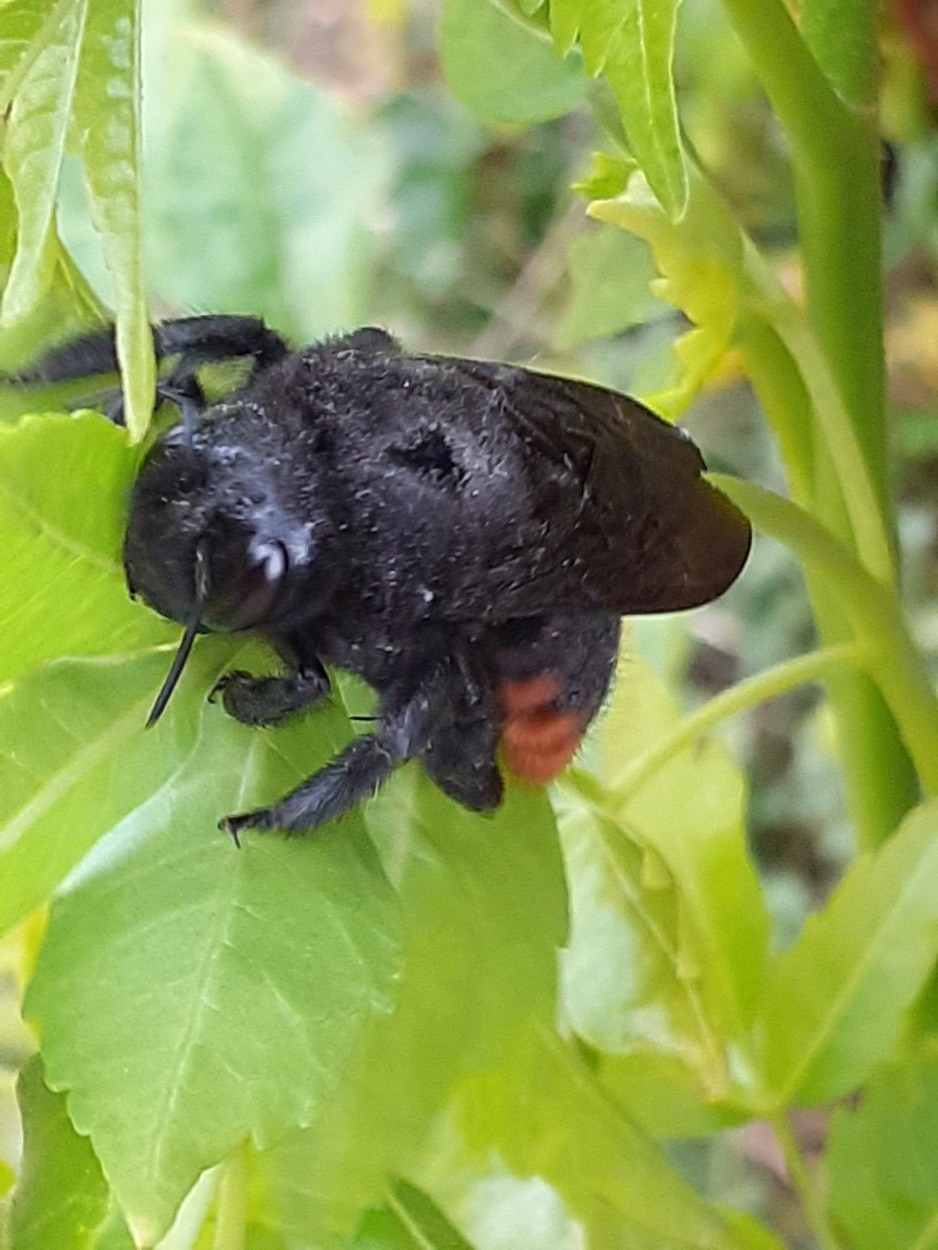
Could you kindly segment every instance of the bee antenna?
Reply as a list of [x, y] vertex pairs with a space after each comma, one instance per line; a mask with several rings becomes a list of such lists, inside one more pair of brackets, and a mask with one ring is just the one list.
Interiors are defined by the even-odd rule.
[[201, 624], [201, 619], [208, 593], [208, 564], [205, 544], [201, 542], [196, 545], [195, 554], [195, 598], [185, 623], [183, 636], [169, 671], [146, 722], [146, 728], [152, 727], [162, 715], [180, 678]]

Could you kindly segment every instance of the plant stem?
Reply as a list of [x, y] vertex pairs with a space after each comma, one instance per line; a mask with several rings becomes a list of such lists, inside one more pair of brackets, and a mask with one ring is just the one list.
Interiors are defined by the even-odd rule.
[[[794, 551], [811, 579], [836, 601], [841, 617], [870, 656], [870, 671], [895, 723], [901, 727], [904, 743], [926, 790], [938, 794], [938, 704], [925, 661], [910, 636], [894, 591], [872, 577], [852, 553], [808, 513], [787, 500], [753, 484], [714, 473], [710, 478], [752, 518], [755, 524]], [[877, 773], [889, 764], [889, 756], [881, 756], [872, 764]], [[896, 777], [886, 775], [883, 786], [896, 786]], [[916, 798], [903, 808], [903, 812], [917, 802]]]
[[819, 650], [784, 662], [739, 683], [710, 700], [690, 716], [686, 717], [668, 734], [632, 761], [614, 785], [617, 812], [621, 812], [625, 803], [654, 773], [679, 751], [688, 746], [727, 719], [804, 684], [826, 678], [843, 665], [863, 664], [867, 657], [867, 649], [857, 642]]
[[[791, 144], [809, 322], [849, 416], [852, 431], [864, 459], [888, 545], [896, 547], [885, 424], [879, 177], [879, 140], [875, 122], [877, 5], [871, 0], [806, 0], [801, 34], [781, 0], [724, 0]], [[862, 845], [875, 846], [887, 836], [918, 798], [916, 774], [899, 734], [891, 699], [884, 700], [865, 674], [847, 674], [834, 681], [830, 692], [839, 727], [838, 740], [851, 813]], [[831, 531], [856, 545], [861, 558], [867, 555], [851, 515], [851, 483], [842, 479], [822, 422], [816, 422], [811, 457], [813, 477], [809, 507]], [[850, 635], [840, 604], [819, 581], [810, 582], [815, 617], [824, 643], [834, 645]]]
[[782, 1113], [772, 1117], [771, 1122], [776, 1139], [782, 1151], [790, 1181], [801, 1202], [807, 1220], [822, 1250], [839, 1250], [839, 1244], [830, 1227], [825, 1206], [814, 1177], [812, 1176], [802, 1155], [786, 1118]]

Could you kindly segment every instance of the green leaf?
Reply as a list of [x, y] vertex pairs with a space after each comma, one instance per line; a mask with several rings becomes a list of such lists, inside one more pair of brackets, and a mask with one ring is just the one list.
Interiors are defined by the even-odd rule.
[[672, 71], [672, 64], [678, 0], [552, 0], [550, 18], [556, 48], [565, 55], [579, 38], [588, 72], [595, 77], [604, 73], [615, 95], [631, 149], [666, 215], [673, 221], [681, 217], [688, 201], [688, 180], [680, 137]]
[[0, 628], [4, 641], [0, 663], [0, 681], [7, 680], [59, 655], [111, 655], [126, 653], [174, 636], [150, 611], [128, 599], [120, 560], [124, 523], [122, 503], [133, 479], [139, 457], [127, 447], [125, 433], [94, 414], [77, 417], [26, 418], [16, 427], [0, 426], [0, 525], [5, 539], [0, 557]]
[[86, 6], [61, 0], [46, 8], [42, 21], [37, 4], [15, 5], [0, 14], [0, 72], [5, 69], [3, 94], [8, 111], [3, 143], [3, 167], [14, 188], [18, 221], [16, 253], [3, 294], [2, 319], [13, 323], [30, 312], [51, 280], [56, 248], [53, 228], [55, 200], [76, 92], [81, 34]]
[[[219, 816], [283, 792], [309, 770], [309, 735], [300, 724], [267, 734], [237, 725], [216, 708], [206, 709], [212, 725], [160, 793], [132, 814], [82, 862], [55, 905], [24, 1011], [40, 1023], [48, 1084], [68, 1093], [68, 1110], [79, 1132], [87, 1133], [136, 1239], [150, 1245], [164, 1233], [197, 1176], [248, 1136], [262, 1149], [318, 1115], [346, 1074], [364, 1030], [376, 1013], [386, 1011], [396, 964], [397, 916], [390, 890], [355, 817], [314, 839], [247, 836], [240, 851], [215, 827]], [[322, 712], [319, 727], [337, 731], [343, 717]]]
[[445, 0], [440, 33], [442, 64], [449, 90], [465, 107], [484, 120], [530, 124], [561, 116], [575, 108], [583, 97], [587, 83], [578, 58], [558, 59], [549, 44], [487, 0]]
[[130, 1235], [114, 1207], [106, 1181], [88, 1139], [77, 1134], [68, 1117], [63, 1096], [50, 1093], [44, 1082], [41, 1058], [34, 1056], [20, 1072], [17, 1089], [24, 1133], [23, 1161], [10, 1216], [10, 1250], [48, 1250], [53, 1247], [69, 1250], [134, 1250]]
[[764, 1041], [765, 1105], [770, 1109], [837, 1098], [862, 1083], [874, 1065], [890, 1058], [901, 1036], [905, 1013], [932, 971], [938, 948], [938, 800], [912, 812], [889, 842], [876, 854], [857, 859], [823, 910], [809, 919], [797, 943], [777, 960], [769, 978], [759, 1024]]
[[140, 173], [140, 29], [142, 0], [85, 0], [79, 73], [73, 121], [73, 136], [82, 162], [92, 218], [113, 283], [117, 349], [121, 365], [127, 427], [133, 437], [140, 438], [150, 422], [154, 394], [155, 368], [143, 270]]
[[366, 1213], [348, 1250], [472, 1250], [470, 1243], [458, 1232], [428, 1195], [408, 1182], [399, 1179], [392, 1184], [392, 1196], [384, 1206]]
[[[692, 178], [686, 211], [680, 222], [674, 223], [654, 198], [645, 177], [635, 173], [629, 177], [626, 190], [617, 197], [590, 203], [589, 214], [600, 221], [611, 222], [649, 242], [661, 278], [653, 287], [657, 296], [683, 311], [695, 327], [677, 340], [674, 349], [683, 372], [674, 385], [645, 399], [655, 410], [673, 418], [684, 410], [732, 342], [744, 295], [751, 294], [744, 268], [745, 244], [741, 231], [713, 191], [698, 174]], [[611, 173], [607, 162], [599, 172], [599, 177], [584, 184], [589, 191], [610, 183]]]
[[[37, 345], [73, 337], [90, 323], [102, 321], [102, 312], [92, 292], [56, 238], [54, 263], [48, 285], [36, 303], [12, 326], [5, 326], [0, 337], [0, 372], [16, 372], [34, 361], [37, 355]], [[7, 176], [0, 171], [0, 288], [7, 284], [17, 248], [17, 223], [13, 189]], [[52, 393], [40, 394], [35, 387], [19, 391], [4, 386], [0, 391], [0, 421], [57, 406]]]
[[[172, 788], [175, 771], [193, 748], [200, 726], [194, 699], [174, 699], [167, 713], [171, 724], [147, 734], [144, 729], [147, 715], [165, 676], [169, 657], [158, 653], [129, 660], [60, 661], [22, 679], [0, 700], [0, 742], [7, 744], [0, 757], [0, 931], [5, 930], [50, 896], [66, 874], [102, 835], [127, 821], [133, 824], [146, 801]], [[218, 648], [199, 648], [190, 659], [185, 681], [207, 690], [219, 673]]]
[[[681, 1103], [686, 1103], [690, 1076], [701, 1107], [747, 1099], [751, 1080], [750, 1029], [761, 995], [767, 957], [768, 922], [763, 895], [747, 854], [743, 823], [743, 785], [738, 770], [720, 747], [710, 741], [677, 751], [651, 772], [642, 772], [643, 751], [667, 737], [680, 717], [664, 686], [641, 660], [628, 653], [620, 664], [613, 701], [591, 737], [585, 761], [600, 782], [598, 787], [582, 772], [557, 792], [571, 884], [573, 923], [563, 962], [564, 1011], [572, 1028], [594, 1046], [609, 1054], [669, 1062]], [[650, 1097], [634, 1104], [633, 1112], [657, 1128], [664, 1128], [651, 1086], [638, 1087]]]
[[698, 1195], [676, 1170], [662, 1149], [614, 1106], [570, 1048], [547, 1029], [527, 1034], [524, 1055], [509, 1068], [468, 1081], [460, 1091], [459, 1112], [468, 1143], [479, 1157], [496, 1150], [514, 1175], [543, 1178], [563, 1197], [572, 1213], [586, 1226], [590, 1245], [628, 1246], [630, 1250], [738, 1250], [755, 1245], [777, 1245], [767, 1233], [756, 1243], [748, 1232]]
[[217, 25], [180, 17], [178, 4], [166, 2], [148, 15], [147, 163], [145, 173], [148, 271], [155, 294], [171, 306], [258, 315], [304, 342], [332, 331], [358, 325], [368, 317], [375, 225], [386, 201], [392, 145], [375, 121], [366, 127], [350, 107], [289, 71], [279, 58], [264, 53]]
[[852, 1250], [928, 1250], [938, 1244], [938, 1156], [933, 1146], [938, 1137], [938, 1054], [931, 1043], [925, 1052], [879, 1071], [865, 1087], [862, 1104], [851, 1110], [837, 1109], [832, 1124], [827, 1160], [831, 1208], [846, 1232]]
[[558, 347], [568, 349], [593, 338], [617, 335], [634, 325], [652, 320], [664, 309], [650, 290], [656, 271], [647, 246], [640, 240], [617, 229], [601, 226], [574, 240], [570, 248], [568, 261], [572, 286], [571, 294], [554, 331], [554, 339]]
[[349, 1234], [362, 1209], [382, 1202], [390, 1175], [413, 1175], [433, 1123], [466, 1073], [507, 1066], [531, 1019], [552, 1023], [556, 1009], [556, 956], [566, 928], [564, 877], [553, 819], [544, 797], [512, 786], [503, 805], [491, 819], [481, 819], [445, 799], [416, 769], [406, 770], [366, 810], [366, 816], [399, 894], [405, 926], [405, 944], [398, 998], [393, 1014], [378, 1021], [342, 1096], [320, 1121], [259, 1161], [269, 1170], [270, 1202], [286, 1235], [323, 1240]]

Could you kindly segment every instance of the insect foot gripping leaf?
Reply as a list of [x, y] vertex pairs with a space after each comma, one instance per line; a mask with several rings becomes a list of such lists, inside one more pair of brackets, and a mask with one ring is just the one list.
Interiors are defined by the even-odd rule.
[[[318, 703], [330, 690], [326, 665], [352, 671], [373, 686], [379, 696], [377, 726], [274, 805], [224, 819], [225, 829], [311, 829], [371, 796], [399, 764], [417, 757], [442, 791], [471, 810], [492, 810], [503, 797], [498, 752], [512, 772], [540, 784], [564, 769], [602, 703], [614, 664], [621, 615], [687, 609], [716, 598], [736, 579], [749, 553], [750, 526], [740, 511], [702, 476], [704, 462], [691, 440], [630, 398], [590, 384], [494, 363], [404, 354], [386, 332], [371, 327], [295, 351], [255, 318], [210, 316], [168, 321], [152, 331], [157, 356], [167, 364], [157, 394], [178, 404], [183, 420], [152, 447], [133, 488], [123, 556], [129, 589], [163, 616], [184, 624], [184, 637], [149, 722], [162, 714], [198, 632], [255, 632], [273, 644], [286, 668], [277, 676], [230, 672], [213, 689], [230, 715], [249, 725], [274, 725]], [[25, 377], [62, 377], [113, 354], [111, 332], [53, 352]], [[236, 356], [249, 360], [248, 379], [215, 405], [205, 401], [197, 374], [202, 364]]]

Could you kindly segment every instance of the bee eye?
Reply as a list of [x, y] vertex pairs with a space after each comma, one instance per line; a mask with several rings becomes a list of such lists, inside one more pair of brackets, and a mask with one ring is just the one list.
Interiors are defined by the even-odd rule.
[[271, 612], [288, 569], [288, 557], [284, 545], [276, 540], [252, 545], [249, 554], [251, 562], [226, 581], [221, 595], [213, 594], [206, 610], [206, 620], [227, 631], [248, 629], [264, 620]]

